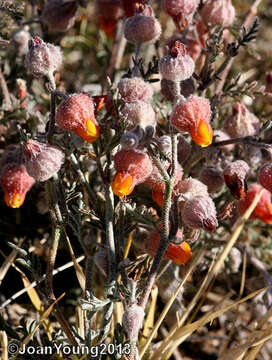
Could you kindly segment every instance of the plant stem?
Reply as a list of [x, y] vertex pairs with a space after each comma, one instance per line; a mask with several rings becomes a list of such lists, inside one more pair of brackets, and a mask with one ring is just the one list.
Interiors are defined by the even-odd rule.
[[272, 144], [263, 143], [258, 141], [254, 140], [254, 138], [250, 136], [245, 137], [235, 138], [218, 142], [214, 142], [211, 146], [216, 147], [224, 146], [226, 145], [240, 143], [248, 145], [252, 145], [257, 147], [264, 148], [268, 149], [272, 147]]

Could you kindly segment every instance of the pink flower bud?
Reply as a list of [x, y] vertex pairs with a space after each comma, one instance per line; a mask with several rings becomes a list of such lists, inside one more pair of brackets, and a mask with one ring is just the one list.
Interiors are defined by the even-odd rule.
[[27, 172], [25, 166], [19, 164], [13, 163], [8, 163], [2, 167], [0, 177], [0, 182], [2, 187], [4, 191], [4, 199], [7, 205], [8, 206], [14, 208], [19, 208], [23, 203], [25, 199], [26, 194], [33, 185], [35, 181]]
[[184, 46], [180, 41], [176, 41], [174, 46], [170, 50], [169, 55], [162, 58], [159, 63], [159, 70], [163, 78], [169, 80], [176, 82], [183, 81], [191, 77], [195, 69], [195, 65], [193, 60], [187, 53]]
[[206, 185], [200, 181], [196, 179], [190, 177], [178, 183], [178, 190], [181, 195], [182, 193], [182, 197], [187, 200], [192, 199], [195, 197], [205, 197], [209, 196], [208, 191], [208, 189]]
[[52, 177], [56, 173], [58, 172], [64, 160], [64, 156], [63, 152], [54, 146], [29, 139], [24, 145], [24, 160], [25, 164], [28, 174], [32, 176], [35, 180], [40, 181], [45, 181]]
[[[201, 46], [199, 42], [195, 39], [195, 35], [194, 34], [189, 32], [186, 36], [182, 35], [174, 35], [169, 38], [165, 41], [164, 48], [165, 49], [171, 49], [174, 45], [175, 47], [175, 42], [178, 41], [184, 44], [187, 52], [190, 57], [195, 61], [196, 61], [199, 56], [201, 52]], [[169, 55], [167, 51], [165, 51], [165, 55]]]
[[272, 163], [266, 163], [260, 168], [258, 176], [259, 182], [264, 188], [271, 192], [272, 192]]
[[134, 185], [140, 184], [146, 180], [150, 175], [152, 171], [152, 163], [150, 159], [147, 154], [141, 151], [136, 150], [122, 150], [117, 153], [114, 157], [114, 161], [115, 167], [117, 173], [128, 173], [133, 177], [133, 181]]
[[191, 145], [181, 134], [178, 138], [178, 159], [179, 163], [183, 164], [187, 159], [190, 156], [192, 147], [191, 146]]
[[182, 219], [184, 224], [194, 229], [202, 229], [210, 232], [214, 231], [218, 225], [216, 214], [216, 209], [214, 204], [212, 200], [209, 196], [197, 196], [192, 199], [187, 201], [186, 201], [184, 206], [182, 210]]
[[204, 21], [204, 22], [209, 23], [214, 26], [219, 25], [228, 26], [232, 24], [234, 20], [235, 16], [235, 9], [232, 4], [230, 0], [207, 0], [204, 4], [203, 8], [201, 10], [201, 15]]
[[151, 104], [141, 101], [136, 101], [138, 102], [125, 103], [124, 107], [122, 109], [122, 114], [131, 125], [132, 126], [127, 129], [131, 129], [131, 127], [135, 127], [139, 124], [142, 128], [146, 128], [148, 126], [155, 126], [156, 124], [156, 120], [155, 113]]
[[161, 26], [159, 22], [153, 15], [152, 8], [149, 6], [144, 7], [143, 5], [139, 7], [140, 12], [135, 15], [127, 20], [125, 24], [124, 34], [126, 39], [130, 42], [134, 43], [149, 42], [154, 42], [160, 37], [161, 33]]
[[61, 51], [59, 47], [45, 42], [41, 39], [35, 35], [29, 42], [29, 50], [26, 56], [26, 66], [28, 70], [33, 76], [38, 77], [52, 73], [60, 68], [63, 60]]
[[[272, 214], [271, 193], [267, 190], [265, 189], [262, 195], [253, 212], [250, 217], [250, 219], [259, 219], [265, 222], [265, 223], [272, 224]], [[238, 210], [241, 215], [245, 212], [252, 203], [257, 194], [264, 188], [261, 185], [257, 184], [251, 184], [248, 188], [248, 190], [245, 197], [244, 198], [239, 200], [238, 205]]]
[[168, 14], [173, 17], [180, 15], [178, 14], [188, 15], [192, 14], [197, 8], [199, 4], [199, 0], [163, 0], [162, 3], [163, 10]]
[[137, 339], [139, 331], [142, 326], [143, 321], [144, 317], [144, 309], [136, 304], [133, 304], [128, 306], [123, 315], [122, 323], [127, 334], [129, 340], [132, 341]]
[[226, 119], [223, 124], [224, 130], [228, 133], [230, 137], [235, 138], [237, 137], [252, 136], [256, 135], [259, 131], [260, 125], [259, 119], [252, 113], [241, 103], [234, 104], [232, 115]]
[[[219, 142], [227, 140], [230, 140], [230, 136], [228, 134], [221, 130], [215, 130], [214, 133], [215, 142]], [[220, 147], [220, 149], [226, 152], [229, 152], [233, 150], [235, 146], [234, 144], [228, 144], [230, 145], [225, 145]]]
[[72, 1], [66, 2], [63, 0], [49, 0], [43, 10], [41, 15], [41, 19], [42, 23], [46, 25], [49, 31], [54, 32], [65, 32], [72, 28], [75, 22], [77, 9], [77, 1]]
[[138, 77], [135, 77], [131, 78], [124, 78], [119, 81], [118, 86], [119, 92], [123, 100], [127, 102], [135, 102], [140, 101], [147, 102], [147, 103], [151, 101], [153, 94], [153, 90], [151, 85], [143, 80], [142, 78]]
[[246, 193], [247, 189], [246, 176], [250, 168], [246, 162], [242, 160], [238, 160], [231, 163], [225, 168], [223, 173], [224, 175], [225, 182], [229, 189], [230, 189], [231, 193], [235, 198], [240, 199], [244, 197]]
[[224, 185], [224, 179], [221, 171], [215, 167], [213, 166], [207, 166], [202, 169], [199, 177], [200, 181], [204, 183], [208, 188], [208, 192], [211, 193], [215, 193], [220, 191]]
[[90, 142], [94, 142], [98, 138], [100, 133], [98, 125], [95, 118], [94, 111], [94, 104], [91, 97], [87, 94], [83, 93], [77, 94], [72, 94], [58, 106], [56, 113], [56, 122], [62, 129], [75, 132], [79, 136], [84, 140]]

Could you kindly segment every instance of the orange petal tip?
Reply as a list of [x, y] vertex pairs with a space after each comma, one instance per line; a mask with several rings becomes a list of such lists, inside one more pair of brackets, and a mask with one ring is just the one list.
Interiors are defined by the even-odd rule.
[[201, 120], [198, 124], [196, 128], [194, 127], [193, 126], [190, 130], [190, 134], [194, 142], [198, 145], [202, 147], [206, 147], [210, 145], [211, 145], [213, 138], [213, 130], [210, 124], [207, 122], [203, 120]]
[[130, 174], [120, 172], [116, 174], [112, 182], [112, 189], [114, 194], [120, 197], [123, 197], [128, 195], [131, 194], [134, 189], [133, 178]]
[[8, 194], [10, 193], [5, 192], [4, 197], [5, 202], [8, 207], [15, 208], [19, 208], [24, 202], [25, 198], [25, 194], [21, 195], [18, 193], [12, 194]]

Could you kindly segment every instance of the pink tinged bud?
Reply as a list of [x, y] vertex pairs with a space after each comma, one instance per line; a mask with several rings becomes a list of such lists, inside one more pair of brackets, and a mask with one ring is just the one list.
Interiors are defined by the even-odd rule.
[[24, 160], [25, 164], [28, 174], [32, 176], [35, 180], [43, 182], [47, 180], [60, 170], [60, 168], [63, 163], [64, 159], [64, 153], [60, 150], [54, 146], [29, 139], [24, 145]]
[[[215, 130], [214, 133], [215, 142], [219, 142], [227, 140], [230, 140], [230, 136], [226, 133], [223, 131], [219, 130]], [[225, 145], [220, 147], [220, 149], [226, 152], [229, 152], [233, 150], [235, 146], [234, 144], [228, 144], [230, 145]]]
[[[265, 189], [250, 218], [251, 219], [259, 219], [265, 222], [265, 223], [272, 224], [272, 214], [271, 193], [267, 190]], [[251, 184], [249, 187], [245, 197], [244, 198], [239, 200], [238, 205], [238, 210], [241, 215], [245, 212], [252, 203], [257, 194], [264, 188], [261, 185], [257, 184]]]
[[146, 6], [143, 13], [139, 13], [130, 18], [126, 20], [124, 32], [125, 38], [130, 42], [135, 43], [150, 42], [154, 42], [160, 37], [161, 33], [161, 26], [159, 22], [153, 15], [151, 7]]
[[206, 185], [200, 181], [196, 179], [190, 177], [178, 183], [178, 190], [182, 197], [183, 198], [187, 200], [193, 199], [195, 197], [205, 197], [209, 196], [208, 191], [208, 189]]
[[122, 109], [122, 113], [125, 118], [131, 125], [130, 129], [135, 126], [139, 125], [143, 128], [146, 128], [148, 126], [155, 126], [156, 124], [156, 117], [153, 108], [150, 103], [148, 103], [141, 101], [136, 101], [138, 102], [125, 103], [124, 107]]
[[216, 216], [216, 209], [214, 204], [212, 200], [209, 196], [197, 196], [190, 200], [186, 201], [184, 206], [182, 210], [182, 219], [184, 224], [194, 229], [202, 229], [211, 232], [215, 231], [218, 224]]
[[201, 10], [201, 15], [204, 21], [204, 22], [209, 23], [214, 26], [219, 25], [228, 26], [232, 24], [234, 20], [235, 16], [235, 9], [232, 4], [230, 0], [207, 0], [204, 4], [203, 8]]
[[178, 159], [179, 163], [183, 164], [187, 159], [190, 156], [191, 152], [191, 148], [192, 148], [190, 143], [181, 135], [180, 135], [178, 139]]
[[84, 140], [90, 142], [94, 142], [98, 138], [100, 133], [98, 125], [95, 118], [94, 109], [94, 104], [92, 98], [88, 94], [82, 93], [77, 94], [72, 94], [58, 106], [56, 113], [56, 122], [58, 126], [65, 130], [72, 131], [74, 132]]
[[150, 175], [152, 171], [152, 163], [147, 154], [143, 152], [134, 149], [132, 150], [122, 150], [117, 153], [114, 157], [114, 161], [115, 167], [117, 173], [126, 173], [133, 177], [133, 185], [137, 185], [145, 181]]
[[120, 80], [118, 84], [118, 86], [119, 92], [123, 100], [127, 102], [136, 102], [138, 101], [149, 102], [152, 100], [153, 92], [152, 86], [141, 78], [139, 77], [136, 77], [132, 78], [125, 78]]
[[238, 160], [232, 163], [231, 163], [225, 168], [223, 173], [224, 175], [225, 182], [228, 187], [230, 190], [232, 195], [237, 199], [239, 199], [244, 198], [247, 190], [246, 176], [250, 168], [246, 162], [242, 160]]
[[192, 14], [197, 8], [199, 4], [199, 0], [163, 0], [162, 5], [164, 11], [168, 14], [173, 17], [180, 15], [178, 14], [188, 15]]
[[198, 124], [202, 121], [209, 122], [211, 117], [211, 111], [210, 104], [209, 100], [204, 98], [192, 95], [185, 101], [180, 101], [174, 108], [172, 112], [170, 120], [172, 124], [179, 130], [185, 132], [190, 131], [190, 128], [197, 128]]
[[266, 163], [260, 168], [258, 177], [259, 181], [260, 184], [266, 189], [271, 192], [272, 192], [272, 163]]
[[47, 4], [44, 8], [41, 15], [41, 20], [43, 24], [47, 25], [49, 32], [65, 32], [72, 28], [75, 22], [77, 9], [78, 6], [76, 1], [65, 2], [64, 0], [49, 0]]
[[159, 70], [163, 78], [171, 81], [178, 82], [183, 81], [191, 77], [195, 69], [195, 64], [193, 60], [187, 53], [184, 46], [181, 42], [177, 41], [174, 46], [170, 49], [170, 54], [162, 58], [159, 63]]
[[122, 323], [127, 334], [129, 340], [136, 340], [138, 336], [139, 331], [142, 326], [143, 321], [144, 317], [144, 311], [142, 307], [135, 304], [133, 304], [128, 306], [123, 315]]
[[232, 115], [225, 120], [223, 124], [224, 130], [228, 133], [230, 137], [235, 138], [237, 137], [252, 136], [256, 135], [258, 132], [260, 127], [260, 123], [258, 118], [246, 108], [243, 104], [238, 103], [234, 105]]
[[32, 75], [36, 77], [40, 77], [44, 75], [48, 75], [50, 73], [54, 73], [54, 71], [58, 70], [62, 64], [63, 60], [61, 51], [59, 47], [45, 42], [41, 39], [35, 35], [29, 42], [29, 50], [26, 56], [26, 61], [25, 59], [26, 66], [28, 70]]
[[191, 35], [190, 32], [186, 37], [183, 35], [174, 35], [169, 38], [165, 41], [164, 48], [164, 54], [168, 56], [168, 51], [165, 51], [172, 48], [175, 44], [178, 41], [185, 45], [186, 50], [189, 56], [195, 61], [196, 61], [199, 56], [201, 52], [201, 47], [200, 43], [193, 38], [194, 34]]
[[23, 203], [25, 199], [26, 194], [33, 185], [35, 181], [27, 172], [25, 166], [14, 163], [10, 163], [2, 167], [0, 177], [0, 182], [2, 187], [4, 191], [4, 199], [7, 205], [8, 206], [14, 208], [19, 208]]
[[208, 166], [203, 168], [201, 172], [199, 177], [200, 181], [204, 183], [208, 188], [208, 192], [210, 193], [214, 193], [218, 192], [223, 188], [224, 184], [224, 179], [221, 171], [215, 167], [211, 166]]

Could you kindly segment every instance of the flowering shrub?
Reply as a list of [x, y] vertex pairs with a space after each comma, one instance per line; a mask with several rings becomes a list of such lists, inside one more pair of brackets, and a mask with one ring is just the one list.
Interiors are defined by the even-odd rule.
[[[51, 346], [56, 356], [69, 359], [90, 358], [91, 346], [107, 344], [107, 354], [96, 354], [96, 358], [120, 360], [185, 358], [252, 359], [272, 358], [270, 340], [271, 281], [272, 165], [271, 108], [272, 76], [268, 40], [271, 26], [265, 1], [197, 0], [90, 0], [0, 1], [0, 67], [1, 110], [0, 115], [0, 209], [4, 263], [0, 265], [1, 309], [8, 309], [0, 315], [0, 340], [3, 359], [7, 359], [8, 341], [22, 350], [31, 345], [37, 350], [22, 357], [37, 360], [38, 346]], [[26, 292], [31, 303], [27, 314], [15, 309], [17, 298]], [[17, 276], [22, 276], [24, 289], [17, 288]], [[56, 275], [63, 271], [68, 273], [59, 281]], [[58, 354], [58, 344], [69, 347]], [[80, 353], [74, 354], [71, 349], [80, 346]], [[256, 268], [262, 277], [256, 278]], [[263, 24], [259, 27], [258, 13]], [[221, 339], [209, 342], [212, 337]]]

